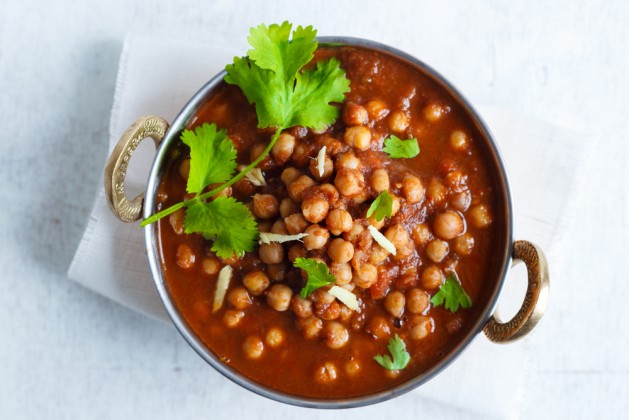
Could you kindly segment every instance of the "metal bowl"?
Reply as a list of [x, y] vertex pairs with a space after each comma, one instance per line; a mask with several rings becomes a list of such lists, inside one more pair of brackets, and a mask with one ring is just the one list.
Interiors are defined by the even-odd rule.
[[[321, 399], [302, 397], [281, 392], [249, 379], [234, 369], [222, 363], [199, 339], [187, 325], [173, 302], [166, 286], [160, 264], [156, 227], [151, 225], [144, 228], [145, 240], [150, 270], [161, 300], [173, 323], [192, 348], [212, 367], [229, 379], [249, 390], [271, 399], [296, 406], [328, 409], [358, 407], [376, 403], [394, 398], [420, 386], [449, 366], [471, 343], [482, 330], [493, 342], [509, 342], [524, 336], [536, 325], [545, 310], [549, 289], [549, 279], [547, 263], [543, 253], [537, 246], [528, 241], [513, 241], [513, 210], [507, 175], [498, 147], [488, 127], [474, 108], [455, 87], [436, 71], [418, 59], [397, 49], [373, 41], [347, 37], [319, 37], [320, 45], [357, 46], [393, 56], [419, 69], [440, 85], [465, 109], [478, 130], [486, 140], [488, 150], [499, 175], [499, 182], [504, 202], [504, 247], [495, 251], [500, 258], [499, 276], [485, 306], [466, 335], [435, 365], [407, 382], [381, 392], [353, 398], [333, 399]], [[151, 216], [156, 211], [156, 192], [162, 175], [167, 163], [169, 148], [179, 137], [181, 131], [213, 92], [216, 87], [223, 83], [224, 70], [206, 83], [189, 101], [170, 125], [162, 117], [152, 116], [140, 117], [123, 135], [110, 157], [105, 170], [105, 186], [110, 209], [123, 221], [130, 222]], [[128, 163], [135, 149], [144, 138], [152, 138], [159, 147], [150, 172], [145, 198], [140, 196], [130, 201], [125, 197], [124, 180]], [[524, 261], [528, 272], [528, 287], [524, 301], [518, 313], [510, 320], [503, 323], [492, 315], [513, 261]]]

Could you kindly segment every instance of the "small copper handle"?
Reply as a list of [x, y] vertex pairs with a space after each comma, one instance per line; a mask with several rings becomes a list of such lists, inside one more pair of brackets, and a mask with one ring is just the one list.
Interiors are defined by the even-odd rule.
[[501, 343], [513, 341], [522, 337], [529, 333], [539, 321], [545, 312], [549, 294], [549, 279], [548, 264], [544, 254], [538, 246], [528, 241], [515, 241], [513, 249], [513, 260], [525, 262], [528, 278], [528, 286], [522, 307], [514, 317], [504, 324], [493, 315], [484, 328], [484, 332], [491, 341]]
[[141, 216], [144, 197], [142, 193], [130, 201], [126, 197], [124, 184], [130, 159], [140, 142], [146, 138], [152, 138], [157, 148], [169, 127], [168, 122], [159, 116], [148, 115], [139, 118], [124, 132], [110, 156], [105, 167], [104, 176], [105, 191], [108, 204], [115, 216], [125, 222], [133, 222], [139, 220]]

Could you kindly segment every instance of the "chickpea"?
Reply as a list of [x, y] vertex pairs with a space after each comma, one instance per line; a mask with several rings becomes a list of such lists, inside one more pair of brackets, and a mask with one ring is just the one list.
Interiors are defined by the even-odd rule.
[[297, 169], [292, 167], [288, 167], [282, 171], [280, 178], [284, 185], [288, 187], [289, 185], [295, 181], [301, 176], [303, 175], [302, 172]]
[[303, 237], [303, 242], [306, 250], [312, 250], [319, 249], [323, 248], [326, 244], [330, 236], [329, 232], [326, 228], [322, 227], [317, 224], [313, 224], [308, 227], [305, 232], [308, 236]]
[[334, 209], [328, 213], [326, 220], [326, 225], [330, 231], [334, 235], [339, 235], [344, 232], [349, 232], [353, 225], [353, 221], [351, 216], [349, 212], [343, 209]]
[[425, 190], [419, 178], [413, 175], [408, 174], [404, 176], [402, 183], [402, 191], [407, 202], [412, 204], [419, 203], [423, 199]]
[[324, 320], [330, 321], [336, 319], [340, 316], [341, 310], [341, 306], [337, 301], [333, 301], [326, 304], [315, 304], [315, 315]]
[[445, 176], [444, 180], [445, 184], [449, 187], [452, 192], [458, 193], [463, 191], [467, 189], [467, 176], [461, 170], [455, 170], [450, 172]]
[[326, 153], [324, 157], [323, 175], [320, 174], [318, 164], [318, 160], [314, 159], [310, 160], [309, 167], [311, 173], [314, 178], [318, 180], [322, 180], [327, 178], [331, 176], [333, 172], [334, 168], [334, 164], [330, 157]]
[[260, 220], [262, 221], [258, 221], [258, 230], [261, 232], [270, 232], [272, 228], [273, 225], [271, 221]]
[[287, 133], [281, 133], [271, 150], [271, 154], [272, 154], [277, 164], [280, 166], [284, 165], [285, 163], [289, 161], [294, 151], [296, 142], [295, 137]]
[[324, 384], [328, 384], [332, 383], [336, 380], [337, 376], [337, 372], [336, 368], [334, 364], [330, 362], [326, 362], [315, 370], [314, 377], [317, 382]]
[[292, 161], [296, 166], [301, 167], [306, 166], [310, 160], [313, 156], [314, 151], [314, 144], [301, 142], [296, 145], [292, 157]]
[[449, 246], [447, 242], [438, 239], [434, 239], [428, 243], [425, 250], [427, 255], [430, 260], [437, 263], [442, 261], [446, 257], [449, 252]]
[[402, 111], [394, 111], [389, 117], [389, 129], [394, 132], [398, 133], [402, 133], [408, 128], [409, 124], [409, 119], [407, 115]]
[[243, 284], [252, 295], [259, 295], [263, 293], [269, 285], [270, 283], [269, 279], [263, 271], [257, 270], [248, 273], [244, 276], [242, 280]]
[[365, 226], [362, 225], [364, 224], [357, 222], [359, 223], [354, 223], [351, 229], [347, 232], [343, 234], [343, 238], [350, 242], [355, 243], [359, 240], [358, 239], [366, 230]]
[[277, 311], [282, 312], [287, 310], [290, 304], [293, 293], [291, 289], [287, 286], [282, 284], [274, 284], [269, 290], [267, 297], [267, 301], [268, 305]]
[[360, 150], [365, 150], [369, 148], [371, 140], [371, 132], [369, 128], [365, 126], [353, 126], [346, 129], [343, 139], [345, 143], [351, 147], [356, 148]]
[[289, 196], [297, 203], [301, 203], [303, 199], [303, 194], [306, 189], [316, 184], [311, 178], [307, 177], [309, 176], [302, 175], [294, 181], [287, 187]]
[[189, 176], [190, 168], [190, 158], [187, 158], [182, 160], [178, 168], [178, 170], [179, 174], [183, 180], [187, 180]]
[[369, 224], [378, 230], [382, 229], [383, 228], [385, 224], [386, 218], [381, 219], [383, 220], [378, 221], [373, 213], [367, 220]]
[[343, 168], [348, 169], [360, 169], [360, 160], [351, 152], [347, 152], [338, 155], [336, 159], [335, 168], [336, 166], [337, 171]]
[[426, 337], [434, 331], [434, 322], [432, 318], [428, 316], [420, 315], [416, 315], [411, 319], [409, 337], [413, 340], [420, 340]]
[[275, 281], [280, 281], [284, 280], [286, 272], [286, 266], [284, 262], [276, 264], [267, 264], [267, 274], [270, 280]]
[[291, 307], [293, 311], [297, 317], [302, 319], [306, 319], [311, 317], [313, 313], [312, 304], [311, 300], [300, 298], [302, 297], [298, 295], [294, 295], [291, 301]]
[[279, 211], [279, 203], [276, 197], [270, 194], [255, 194], [253, 197], [254, 212], [257, 217], [261, 219], [270, 219], [278, 215]]
[[204, 258], [202, 261], [202, 267], [204, 272], [209, 275], [214, 275], [218, 273], [221, 267], [220, 262], [217, 258], [213, 257], [207, 257], [209, 258]]
[[405, 248], [408, 243], [409, 243], [410, 239], [408, 234], [402, 225], [397, 224], [390, 227], [385, 231], [384, 236], [395, 246], [396, 250], [400, 250]]
[[426, 191], [426, 195], [428, 199], [432, 202], [437, 204], [442, 203], [445, 199], [447, 195], [447, 189], [439, 179], [434, 178], [430, 181]]
[[387, 171], [384, 169], [376, 169], [371, 175], [370, 179], [370, 183], [372, 188], [375, 192], [380, 193], [389, 189], [390, 185], [389, 177]]
[[423, 246], [429, 241], [433, 239], [432, 233], [429, 227], [426, 223], [416, 224], [413, 230], [411, 236], [414, 242], [418, 246]]
[[265, 339], [265, 341], [270, 348], [276, 348], [280, 346], [284, 340], [285, 335], [284, 331], [277, 327], [273, 327], [268, 330]]
[[405, 297], [403, 293], [397, 290], [393, 290], [386, 297], [384, 301], [384, 306], [387, 311], [393, 316], [399, 318], [403, 314], [405, 305]]
[[297, 320], [297, 326], [298, 328], [306, 339], [313, 339], [318, 337], [323, 327], [323, 321], [315, 316], [309, 318]]
[[372, 249], [369, 257], [369, 261], [373, 264], [377, 265], [383, 262], [389, 256], [389, 252], [383, 248], [379, 245], [375, 245]]
[[326, 323], [323, 329], [323, 335], [327, 346], [332, 349], [338, 349], [346, 345], [349, 340], [349, 333], [345, 326], [339, 322], [334, 321]]
[[469, 208], [471, 201], [471, 195], [468, 189], [458, 193], [452, 196], [450, 201], [453, 207], [460, 211], [464, 212]]
[[264, 349], [264, 345], [262, 341], [259, 337], [254, 336], [250, 336], [245, 339], [243, 346], [243, 351], [245, 355], [248, 359], [254, 359], [252, 360], [258, 359], [262, 356]]
[[188, 269], [192, 268], [196, 260], [196, 256], [192, 250], [189, 245], [184, 244], [180, 244], [177, 249], [176, 256], [177, 265], [184, 269]]
[[427, 293], [422, 290], [417, 288], [414, 288], [406, 292], [406, 309], [410, 312], [416, 314], [422, 313], [428, 308], [429, 302], [429, 297]]
[[291, 215], [299, 212], [299, 206], [293, 200], [289, 198], [286, 198], [281, 200], [279, 207], [280, 215], [283, 219]]
[[276, 242], [272, 242], [268, 244], [264, 244], [260, 245], [258, 253], [260, 258], [264, 263], [269, 264], [276, 264], [282, 262], [284, 257], [284, 250], [282, 244]]
[[378, 273], [375, 265], [368, 263], [363, 264], [357, 269], [355, 271], [353, 279], [355, 284], [362, 289], [366, 289], [372, 286], [376, 282]]
[[322, 196], [330, 203], [336, 202], [339, 198], [339, 193], [336, 187], [330, 183], [326, 183], [312, 188], [311, 191]]
[[366, 108], [360, 105], [353, 102], [347, 101], [343, 109], [342, 118], [346, 126], [351, 126], [364, 125], [368, 123], [369, 116]]
[[288, 258], [291, 263], [292, 263], [298, 258], [305, 258], [307, 254], [307, 252], [303, 244], [296, 244], [292, 246], [291, 247], [288, 252]]
[[397, 196], [393, 195], [392, 195], [392, 211], [391, 215], [392, 217], [395, 216], [400, 209], [401, 207], [400, 199]]
[[341, 194], [346, 197], [351, 197], [359, 194], [364, 187], [364, 178], [361, 172], [355, 169], [349, 169], [341, 168], [337, 173], [334, 182], [334, 184], [340, 193]]
[[313, 292], [311, 296], [316, 305], [327, 305], [335, 301], [336, 298], [332, 295], [330, 294], [326, 288], [319, 288]]
[[296, 213], [284, 218], [284, 221], [287, 229], [290, 234], [293, 235], [304, 232], [304, 231], [309, 225], [309, 223], [304, 217], [301, 213]]
[[368, 114], [369, 118], [373, 120], [379, 120], [384, 117], [389, 113], [389, 109], [387, 107], [385, 103], [379, 100], [372, 100], [366, 103], [366, 107]]
[[465, 233], [454, 240], [454, 249], [456, 253], [462, 256], [466, 256], [471, 254], [474, 244], [474, 239], [470, 233]]
[[359, 373], [361, 368], [360, 364], [357, 359], [352, 358], [352, 359], [345, 363], [345, 371], [348, 376], [355, 376]]
[[463, 131], [457, 130], [451, 133], [450, 140], [450, 146], [454, 151], [461, 152], [469, 150], [469, 140], [467, 135]]
[[493, 222], [491, 213], [486, 205], [482, 204], [478, 204], [471, 208], [469, 212], [469, 216], [472, 223], [475, 227], [480, 228], [485, 228]]
[[322, 196], [317, 194], [318, 195], [311, 196], [305, 199], [304, 200], [301, 205], [301, 208], [304, 218], [308, 221], [312, 223], [317, 223], [325, 219], [328, 214], [329, 208], [329, 203]]
[[239, 286], [234, 288], [229, 292], [227, 296], [227, 300], [234, 308], [239, 310], [243, 310], [249, 306], [252, 302], [248, 292], [245, 288]]
[[264, 151], [266, 147], [266, 145], [260, 143], [255, 145], [250, 149], [249, 159], [250, 157], [250, 162], [254, 162]]
[[276, 234], [287, 235], [288, 233], [285, 222], [283, 220], [279, 219], [274, 222], [271, 228], [270, 232]]
[[359, 193], [351, 198], [351, 204], [355, 206], [364, 203], [368, 199], [370, 198], [370, 194], [367, 189], [362, 189]]
[[435, 265], [430, 265], [424, 269], [421, 276], [421, 282], [423, 287], [427, 289], [438, 289], [442, 285], [445, 280], [443, 272]]
[[347, 262], [343, 263], [332, 263], [329, 270], [331, 274], [335, 277], [336, 281], [336, 285], [341, 286], [345, 285], [350, 283], [352, 279], [352, 272], [351, 265]]
[[391, 334], [391, 330], [389, 324], [385, 318], [380, 316], [376, 316], [371, 319], [365, 331], [372, 336], [375, 340], [387, 339]]
[[439, 104], [435, 103], [429, 103], [423, 110], [424, 116], [427, 120], [431, 122], [435, 122], [442, 118], [442, 116], [448, 111]]
[[432, 226], [436, 236], [445, 240], [451, 240], [463, 234], [465, 230], [465, 221], [460, 214], [451, 210], [447, 210], [436, 215], [433, 221]]
[[229, 328], [234, 328], [239, 325], [239, 324], [244, 317], [245, 313], [242, 311], [230, 310], [226, 310], [223, 317], [223, 321], [225, 325]]
[[340, 152], [343, 148], [342, 143], [333, 137], [327, 134], [321, 136], [317, 141], [317, 145], [322, 146], [320, 147], [326, 146], [326, 151], [329, 155], [334, 156]]
[[328, 255], [333, 262], [338, 263], [346, 263], [352, 260], [354, 256], [354, 247], [352, 243], [340, 238], [335, 238], [330, 244], [327, 251]]
[[185, 209], [180, 209], [169, 215], [169, 222], [174, 232], [178, 235], [184, 234], [185, 230], [184, 222], [185, 216]]

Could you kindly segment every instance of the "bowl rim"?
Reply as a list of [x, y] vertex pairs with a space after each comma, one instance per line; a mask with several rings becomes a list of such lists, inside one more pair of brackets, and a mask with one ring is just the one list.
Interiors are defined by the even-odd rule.
[[[382, 402], [404, 394], [427, 382], [455, 361], [479, 334], [493, 313], [504, 284], [510, 265], [513, 248], [513, 207], [507, 172], [501, 153], [489, 128], [484, 120], [468, 100], [442, 75], [424, 62], [405, 52], [379, 42], [360, 38], [340, 36], [317, 37], [321, 46], [354, 46], [373, 50], [393, 56], [419, 69], [439, 84], [468, 112], [479, 131], [485, 138], [500, 176], [500, 181], [505, 201], [505, 245], [500, 256], [501, 266], [497, 272], [500, 277], [484, 309], [466, 335], [445, 355], [433, 366], [412, 379], [387, 390], [361, 396], [337, 399], [328, 399], [305, 397], [279, 391], [248, 378], [236, 370], [222, 363], [202, 342], [188, 326], [171, 299], [161, 270], [159, 249], [157, 245], [157, 231], [160, 225], [153, 226], [149, 225], [144, 228], [147, 256], [151, 274], [161, 300], [171, 320], [179, 332], [197, 354], [218, 372], [235, 383], [257, 394], [279, 402], [301, 407], [325, 409], [354, 408]], [[149, 173], [142, 216], [147, 219], [154, 211], [155, 197], [170, 145], [189, 121], [197, 112], [213, 89], [221, 84], [225, 73], [224, 69], [213, 77], [195, 93], [174, 119], [158, 149]]]

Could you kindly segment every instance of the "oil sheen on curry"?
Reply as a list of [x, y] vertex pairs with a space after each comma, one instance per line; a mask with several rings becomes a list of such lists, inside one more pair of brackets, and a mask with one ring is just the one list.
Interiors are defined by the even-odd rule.
[[[219, 359], [248, 378], [285, 393], [307, 397], [335, 399], [367, 395], [393, 387], [421, 374], [447, 355], [477, 319], [497, 281], [499, 258], [493, 251], [504, 246], [500, 235], [504, 220], [496, 170], [486, 144], [466, 112], [441, 85], [415, 67], [392, 56], [362, 48], [320, 46], [313, 60], [337, 57], [351, 84], [336, 122], [325, 130], [316, 131], [297, 127], [284, 131], [268, 157], [259, 165], [266, 185], [256, 186], [246, 177], [223, 192], [247, 204], [261, 231], [285, 235], [308, 234], [300, 240], [262, 244], [240, 258], [221, 259], [210, 251], [211, 243], [198, 234], [184, 234], [182, 210], [161, 220], [157, 226], [163, 271], [169, 293], [189, 327]], [[226, 129], [237, 150], [239, 165], [250, 164], [267, 145], [273, 130], [258, 129], [255, 111], [238, 87], [222, 83], [189, 123], [190, 129], [207, 122]], [[178, 141], [158, 189], [158, 211], [184, 199], [189, 168], [189, 148]], [[311, 258], [326, 264], [337, 285], [356, 296], [359, 308], [353, 310], [329, 292], [331, 285], [317, 289], [304, 300], [299, 294], [306, 281], [304, 272], [292, 265], [297, 258]], [[450, 277], [456, 278], [473, 304], [453, 310], [430, 302]], [[373, 356], [390, 354], [387, 347], [396, 334], [404, 343], [411, 360], [404, 369], [390, 370], [377, 363]], [[384, 140], [393, 134], [401, 139], [416, 138], [421, 152], [414, 158], [393, 158], [383, 151]], [[213, 304], [219, 271], [228, 264], [234, 269], [223, 305], [213, 312]], [[365, 216], [372, 203], [385, 190], [393, 199], [391, 216], [380, 220]], [[371, 225], [395, 247], [395, 255], [376, 241]]]

